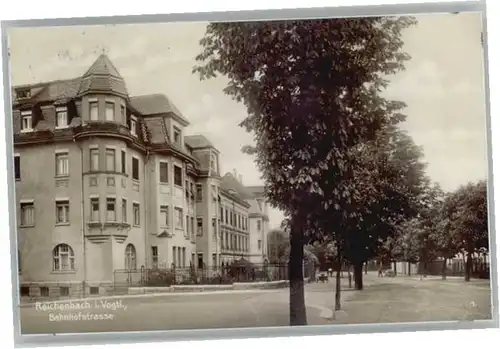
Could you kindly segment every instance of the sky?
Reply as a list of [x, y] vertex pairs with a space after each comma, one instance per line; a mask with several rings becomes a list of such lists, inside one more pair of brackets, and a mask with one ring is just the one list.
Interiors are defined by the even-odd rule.
[[[83, 74], [102, 52], [106, 52], [125, 80], [130, 96], [161, 92], [167, 95], [191, 123], [185, 134], [204, 133], [221, 152], [221, 168], [225, 172], [236, 170], [242, 177], [245, 185], [262, 185], [259, 173], [251, 157], [241, 153], [241, 146], [252, 143], [252, 136], [237, 125], [246, 115], [246, 108], [221, 92], [228, 81], [223, 77], [203, 82], [191, 72], [197, 54], [202, 50], [198, 42], [203, 36], [207, 23], [192, 23], [171, 23], [10, 29], [9, 36], [11, 67], [11, 84], [16, 85], [76, 77]], [[482, 29], [481, 16], [475, 13], [422, 15], [417, 16], [418, 25], [404, 31], [405, 50], [412, 58], [406, 65], [406, 70], [391, 77], [391, 84], [386, 93], [387, 97], [405, 102], [408, 106], [404, 111], [408, 118], [402, 126], [424, 150], [429, 176], [446, 190], [450, 191], [467, 182], [487, 178], [486, 122], [483, 53], [480, 37]], [[270, 212], [270, 228], [278, 227], [284, 215], [273, 208]]]

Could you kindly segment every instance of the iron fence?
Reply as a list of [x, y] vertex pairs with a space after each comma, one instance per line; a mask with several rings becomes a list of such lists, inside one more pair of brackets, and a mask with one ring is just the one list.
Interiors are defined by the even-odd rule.
[[144, 268], [133, 270], [114, 270], [114, 282], [115, 288], [135, 286], [164, 286], [164, 287], [176, 285], [227, 285], [240, 282], [254, 282], [288, 280], [288, 264], [269, 264], [255, 265], [246, 266], [228, 265], [229, 266], [208, 268], [180, 267], [173, 266], [169, 268]]

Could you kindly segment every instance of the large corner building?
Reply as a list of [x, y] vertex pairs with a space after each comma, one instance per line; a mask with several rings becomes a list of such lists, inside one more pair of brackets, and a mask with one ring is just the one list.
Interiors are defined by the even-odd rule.
[[107, 285], [111, 285], [116, 270], [182, 267], [207, 268], [218, 267], [242, 258], [255, 263], [265, 263], [268, 222], [267, 208], [262, 187], [245, 187], [237, 174], [229, 173], [222, 176], [220, 172], [220, 152], [204, 135], [185, 135], [184, 130], [190, 123], [165, 95], [129, 96], [124, 80], [106, 55], [101, 55], [83, 76], [68, 80], [55, 81], [13, 88], [13, 102], [14, 156], [17, 208], [19, 271], [22, 295], [69, 295], [74, 292], [102, 293]]

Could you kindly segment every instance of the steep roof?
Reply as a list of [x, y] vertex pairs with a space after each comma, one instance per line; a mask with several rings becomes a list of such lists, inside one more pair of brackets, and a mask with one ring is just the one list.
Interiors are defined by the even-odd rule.
[[95, 91], [113, 92], [122, 95], [127, 96], [128, 94], [124, 80], [116, 68], [110, 60], [105, 54], [101, 54], [82, 77], [80, 88], [78, 93], [83, 94]]
[[228, 172], [222, 178], [221, 183], [221, 187], [223, 190], [230, 191], [234, 191], [241, 198], [245, 200], [253, 198], [253, 195], [249, 192], [246, 189], [234, 176], [233, 174]]
[[208, 147], [215, 148], [213, 144], [203, 135], [190, 135], [184, 137], [184, 140], [187, 145], [193, 149], [208, 148]]
[[117, 69], [106, 54], [101, 54], [91, 66], [83, 76], [84, 77], [91, 75], [107, 75], [119, 78], [122, 78]]
[[254, 195], [263, 196], [265, 191], [264, 188], [265, 190], [264, 186], [245, 186], [246, 190], [254, 194]]
[[168, 97], [163, 94], [151, 94], [149, 95], [142, 95], [130, 97], [130, 102], [134, 108], [138, 110], [141, 114], [146, 115], [155, 115], [159, 114], [172, 113], [176, 115], [186, 126], [189, 122], [172, 102]]

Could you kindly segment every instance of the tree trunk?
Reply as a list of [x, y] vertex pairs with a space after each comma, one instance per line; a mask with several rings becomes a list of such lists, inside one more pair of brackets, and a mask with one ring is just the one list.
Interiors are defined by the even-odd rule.
[[292, 219], [291, 226], [290, 242], [289, 269], [289, 306], [290, 326], [298, 326], [307, 325], [307, 321], [305, 303], [304, 287], [303, 262], [304, 255], [303, 246], [303, 233], [301, 224], [296, 219]]
[[469, 282], [471, 278], [472, 266], [472, 248], [469, 247], [467, 254], [465, 276], [465, 281], [468, 282]]
[[352, 265], [348, 264], [348, 287], [351, 288], [352, 288], [352, 279], [351, 270], [351, 266]]
[[334, 306], [335, 311], [340, 310], [341, 308], [341, 301], [340, 303], [341, 297], [341, 268], [342, 270], [341, 257], [339, 252], [338, 255], [336, 275], [336, 281], [335, 302], [335, 308]]
[[411, 262], [408, 262], [408, 276], [411, 276]]
[[442, 266], [442, 280], [446, 280], [447, 262], [447, 258], [444, 258]]
[[365, 275], [367, 275], [368, 269], [368, 261], [364, 263], [366, 264], [363, 266], [365, 266], [364, 270], [365, 268]]
[[363, 263], [361, 262], [356, 262], [354, 265], [354, 273], [355, 289], [358, 290], [362, 290], [363, 288]]
[[397, 262], [395, 261], [393, 261], [393, 266], [394, 276], [398, 275], [397, 274]]

